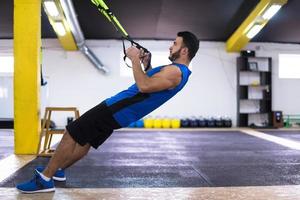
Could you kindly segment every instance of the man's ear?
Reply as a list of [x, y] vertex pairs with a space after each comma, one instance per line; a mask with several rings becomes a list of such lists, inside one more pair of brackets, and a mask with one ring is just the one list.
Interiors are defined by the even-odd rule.
[[183, 49], [182, 47], [182, 52], [184, 55], [188, 55], [188, 49], [189, 48], [185, 47]]

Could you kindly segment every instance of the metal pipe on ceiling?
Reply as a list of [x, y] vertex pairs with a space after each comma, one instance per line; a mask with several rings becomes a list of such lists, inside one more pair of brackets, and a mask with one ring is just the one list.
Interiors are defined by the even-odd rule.
[[109, 71], [97, 57], [93, 52], [85, 43], [85, 39], [77, 19], [77, 16], [73, 5], [72, 0], [60, 0], [60, 2], [67, 20], [69, 23], [70, 28], [73, 35], [76, 43], [81, 52], [82, 52], [95, 67], [100, 70], [104, 73], [108, 73]]

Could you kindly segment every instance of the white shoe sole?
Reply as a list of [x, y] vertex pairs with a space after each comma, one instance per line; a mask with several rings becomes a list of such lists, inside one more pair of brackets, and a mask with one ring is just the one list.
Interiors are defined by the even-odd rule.
[[33, 191], [25, 191], [18, 189], [16, 189], [23, 193], [29, 193], [27, 194], [37, 193], [41, 193], [54, 192], [55, 190], [55, 188], [50, 188], [41, 190]]
[[[66, 181], [66, 177], [62, 177], [64, 178], [53, 176], [52, 179], [56, 181], [62, 181], [60, 182], [65, 181]], [[39, 173], [43, 173], [42, 172], [36, 169]]]
[[60, 182], [65, 181], [66, 181], [66, 177], [61, 178], [59, 177], [54, 177], [55, 176], [51, 177], [54, 179], [52, 180], [58, 181], [62, 181]]

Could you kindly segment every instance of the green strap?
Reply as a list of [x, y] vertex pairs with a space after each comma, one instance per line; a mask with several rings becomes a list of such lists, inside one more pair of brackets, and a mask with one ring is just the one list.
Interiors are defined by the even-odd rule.
[[[122, 37], [124, 56], [124, 61], [127, 66], [130, 67], [126, 62], [126, 56], [127, 58], [126, 51], [124, 42], [124, 38], [125, 39], [131, 42], [131, 44], [138, 48], [139, 49], [143, 49], [145, 53], [150, 53], [150, 60], [151, 58], [151, 53], [145, 48], [136, 42], [132, 40], [128, 34], [122, 26], [118, 20], [112, 12], [105, 3], [104, 0], [91, 0], [93, 4], [95, 4], [100, 12], [113, 24], [117, 31], [118, 32], [122, 34], [123, 38]], [[146, 67], [145, 65], [145, 71], [146, 71], [151, 67], [151, 63], [150, 61]]]
[[126, 37], [130, 36], [128, 34], [122, 26], [118, 20], [109, 9], [108, 7], [103, 0], [91, 0], [93, 4], [95, 4], [98, 8], [99, 11], [114, 25], [117, 30], [118, 31], [125, 37]]

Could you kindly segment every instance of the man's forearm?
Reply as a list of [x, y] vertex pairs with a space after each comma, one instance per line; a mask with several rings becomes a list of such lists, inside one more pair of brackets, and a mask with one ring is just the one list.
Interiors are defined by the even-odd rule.
[[150, 78], [146, 75], [142, 69], [141, 64], [139, 59], [135, 59], [133, 60], [132, 61], [132, 65], [134, 78], [136, 83], [138, 87], [141, 92], [145, 91], [147, 87], [149, 84]]

